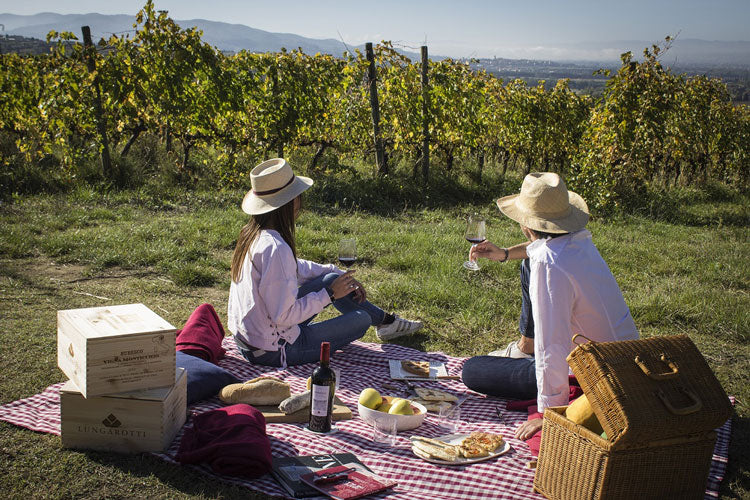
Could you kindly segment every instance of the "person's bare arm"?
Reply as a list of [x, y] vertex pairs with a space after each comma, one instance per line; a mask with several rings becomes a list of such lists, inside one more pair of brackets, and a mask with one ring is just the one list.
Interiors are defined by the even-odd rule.
[[495, 261], [503, 262], [507, 260], [521, 260], [527, 258], [526, 248], [531, 241], [523, 242], [508, 248], [501, 248], [489, 241], [485, 241], [472, 247], [470, 251], [470, 259], [474, 260], [478, 258], [484, 258]]

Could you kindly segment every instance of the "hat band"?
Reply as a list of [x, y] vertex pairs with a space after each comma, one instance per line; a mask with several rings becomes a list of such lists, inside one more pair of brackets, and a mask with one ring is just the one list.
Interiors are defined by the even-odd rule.
[[293, 174], [292, 176], [288, 182], [282, 186], [278, 188], [273, 189], [264, 191], [259, 191], [253, 190], [252, 192], [257, 196], [263, 196], [273, 194], [278, 192], [282, 190], [292, 183], [294, 181], [295, 177]]

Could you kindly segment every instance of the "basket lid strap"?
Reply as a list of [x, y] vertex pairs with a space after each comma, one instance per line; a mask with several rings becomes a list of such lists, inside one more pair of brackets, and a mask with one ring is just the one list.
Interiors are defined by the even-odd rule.
[[635, 355], [634, 362], [638, 365], [645, 375], [654, 380], [659, 381], [673, 379], [677, 377], [679, 373], [679, 369], [676, 363], [667, 357], [663, 352], [659, 357], [660, 361], [668, 366], [671, 371], [660, 373], [653, 373], [646, 365], [643, 361], [640, 355]]
[[703, 407], [702, 402], [698, 396], [692, 391], [685, 388], [681, 388], [682, 392], [691, 400], [691, 405], [680, 408], [676, 408], [667, 398], [665, 394], [662, 390], [658, 390], [656, 393], [659, 398], [668, 410], [674, 415], [683, 416], [697, 412]]
[[582, 334], [576, 334], [572, 337], [571, 341], [575, 344], [577, 345], [581, 345], [584, 343], [582, 342], [580, 343], [576, 342], [576, 340], [579, 336], [580, 337], [586, 340], [587, 342], [592, 343], [593, 341], [589, 338]]

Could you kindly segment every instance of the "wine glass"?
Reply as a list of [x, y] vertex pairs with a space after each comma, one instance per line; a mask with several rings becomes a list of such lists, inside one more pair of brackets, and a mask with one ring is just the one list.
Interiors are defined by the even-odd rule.
[[340, 240], [338, 259], [341, 264], [347, 267], [353, 265], [357, 258], [357, 254], [356, 241], [354, 238], [344, 238]]
[[[470, 216], [468, 222], [465, 237], [468, 242], [472, 243], [472, 248], [486, 239], [486, 227], [485, 220], [478, 216]], [[474, 271], [478, 271], [480, 268], [475, 261], [469, 260], [463, 263], [464, 268]]]

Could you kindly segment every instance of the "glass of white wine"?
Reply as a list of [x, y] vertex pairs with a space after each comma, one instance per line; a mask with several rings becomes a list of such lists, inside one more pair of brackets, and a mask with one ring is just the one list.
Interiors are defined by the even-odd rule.
[[[475, 215], [469, 217], [465, 235], [465, 239], [472, 244], [472, 248], [477, 244], [486, 240], [486, 224], [484, 218]], [[467, 269], [474, 271], [478, 271], [480, 268], [474, 260], [468, 260], [462, 265]]]

